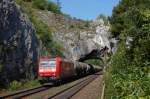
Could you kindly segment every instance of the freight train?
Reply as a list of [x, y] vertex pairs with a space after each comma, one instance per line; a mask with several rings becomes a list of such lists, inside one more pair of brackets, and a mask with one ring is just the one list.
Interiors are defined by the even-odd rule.
[[43, 83], [47, 83], [51, 82], [56, 84], [57, 83], [70, 78], [73, 77], [81, 77], [81, 76], [93, 73], [101, 69], [96, 67], [95, 66], [79, 62], [75, 61], [70, 61], [66, 59], [58, 58], [60, 57], [52, 58], [44, 57], [46, 58], [40, 58], [38, 65], [38, 79], [43, 85]]

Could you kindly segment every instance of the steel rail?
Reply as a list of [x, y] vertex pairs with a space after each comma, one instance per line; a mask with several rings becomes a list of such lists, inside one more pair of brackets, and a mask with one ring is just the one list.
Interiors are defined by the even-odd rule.
[[39, 87], [32, 88], [19, 91], [18, 91], [14, 93], [9, 94], [1, 96], [0, 95], [0, 99], [19, 99], [23, 97], [28, 96], [32, 94], [36, 93], [49, 89], [50, 87], [43, 86], [39, 86]]
[[69, 99], [70, 98], [78, 92], [83, 88], [93, 81], [95, 79], [101, 74], [97, 73], [96, 74], [90, 75], [90, 77], [72, 86], [59, 92], [52, 96], [47, 99]]

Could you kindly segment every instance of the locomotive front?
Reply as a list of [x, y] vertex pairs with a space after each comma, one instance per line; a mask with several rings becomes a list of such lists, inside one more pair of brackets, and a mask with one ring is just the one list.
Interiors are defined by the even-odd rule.
[[59, 70], [58, 66], [59, 68], [58, 64], [59, 66], [59, 59], [55, 58], [54, 59], [46, 58], [41, 58], [38, 65], [38, 78], [41, 83], [45, 83], [50, 81], [54, 81], [58, 79], [59, 79], [59, 71], [57, 70]]

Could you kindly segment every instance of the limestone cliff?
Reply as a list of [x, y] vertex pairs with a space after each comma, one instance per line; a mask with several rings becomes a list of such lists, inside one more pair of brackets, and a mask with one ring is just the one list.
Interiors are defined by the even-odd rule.
[[[56, 15], [48, 11], [36, 11], [35, 9], [35, 16], [36, 16], [46, 24], [51, 27], [53, 27], [57, 30], [53, 33], [53, 38], [58, 41], [61, 42], [65, 49], [64, 54], [66, 58], [74, 60], [78, 60], [82, 61], [89, 58], [99, 58], [103, 57], [104, 53], [111, 53], [115, 49], [112, 47], [116, 45], [116, 40], [111, 38], [111, 34], [109, 31], [110, 28], [109, 23], [107, 24], [106, 25], [102, 19], [97, 19], [93, 21], [89, 21], [89, 23], [86, 22], [82, 20], [82, 21], [76, 19], [66, 18], [64, 16]], [[76, 27], [76, 26], [80, 26], [81, 27]], [[69, 27], [72, 26], [74, 27]]]
[[94, 28], [94, 31], [84, 31], [64, 33], [58, 32], [54, 33], [54, 37], [60, 41], [61, 41], [64, 46], [64, 48], [66, 48], [65, 52], [65, 56], [70, 59], [70, 58], [74, 60], [78, 60], [82, 61], [91, 58], [101, 58], [106, 50], [106, 53], [110, 53], [111, 51], [110, 41], [111, 41], [110, 37], [111, 37], [109, 30], [109, 25], [105, 25], [102, 19], [98, 19], [94, 21], [93, 21], [90, 26]]
[[35, 34], [35, 31], [27, 16], [21, 12], [20, 7], [15, 4], [14, 1], [15, 0], [0, 0], [0, 63], [1, 67], [0, 72], [0, 85], [6, 85], [10, 82], [14, 80], [22, 80], [27, 78], [28, 79], [32, 77], [33, 77], [33, 73], [36, 68], [35, 66], [37, 62], [38, 52], [39, 49], [38, 44], [39, 46], [38, 40]]

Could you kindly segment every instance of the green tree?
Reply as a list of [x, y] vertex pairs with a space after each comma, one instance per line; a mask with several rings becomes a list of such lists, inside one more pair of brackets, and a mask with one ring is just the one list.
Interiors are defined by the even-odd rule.
[[48, 9], [47, 7], [48, 10], [53, 12], [56, 13], [61, 13], [60, 8], [57, 4], [51, 1], [49, 1], [48, 4]]
[[46, 0], [33, 0], [33, 6], [37, 8], [42, 10], [46, 10], [48, 7], [48, 1]]
[[[107, 85], [105, 97], [107, 99], [115, 98], [124, 99], [136, 99], [140, 98], [147, 99], [150, 97], [150, 86], [149, 88], [150, 80], [149, 76], [150, 72], [150, 43], [149, 45], [150, 39], [150, 1], [148, 0], [121, 0], [118, 5], [114, 8], [112, 16], [110, 17], [111, 29], [113, 35], [115, 36], [119, 36], [120, 40], [119, 48], [118, 49], [117, 53], [113, 56], [109, 65], [110, 67], [107, 68], [106, 79], [106, 83]], [[132, 41], [130, 47], [128, 48], [126, 44], [127, 44], [128, 40], [127, 39], [128, 37], [132, 37]]]
[[105, 25], [106, 24], [107, 25], [109, 21], [108, 22], [108, 17], [102, 14], [100, 14], [97, 18], [99, 19], [103, 19]]

